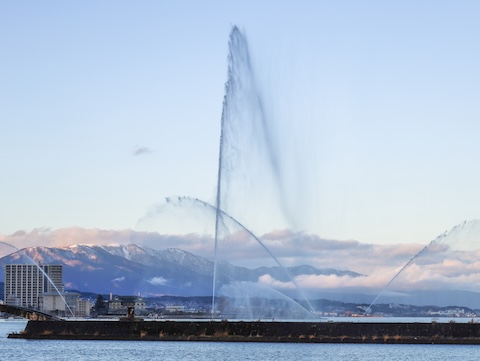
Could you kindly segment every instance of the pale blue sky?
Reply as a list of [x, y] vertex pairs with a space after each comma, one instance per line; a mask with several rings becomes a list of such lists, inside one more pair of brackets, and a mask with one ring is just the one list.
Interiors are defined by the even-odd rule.
[[[0, 4], [0, 235], [40, 227], [60, 228], [74, 226], [108, 229], [132, 228], [151, 206], [172, 195], [187, 195], [214, 201], [220, 117], [227, 69], [228, 33], [234, 23], [247, 33], [260, 82], [272, 104], [278, 103], [278, 112], [294, 122], [299, 145], [308, 156], [308, 186], [298, 191], [306, 199], [303, 229], [324, 237], [380, 243], [429, 241], [461, 221], [480, 217], [480, 172], [478, 167], [480, 124], [480, 46], [479, 1], [81, 1], [13, 1]], [[145, 152], [135, 156], [135, 151], [145, 148]]]

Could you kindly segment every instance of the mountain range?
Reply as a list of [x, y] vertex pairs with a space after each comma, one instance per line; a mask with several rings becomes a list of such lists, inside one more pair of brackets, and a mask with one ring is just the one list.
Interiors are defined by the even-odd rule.
[[[84, 292], [124, 294], [162, 295], [195, 296], [208, 296], [212, 294], [214, 263], [204, 258], [179, 249], [172, 248], [157, 250], [133, 244], [104, 246], [96, 245], [76, 245], [65, 247], [30, 247], [1, 258], [0, 265], [12, 263], [21, 263], [22, 259], [32, 260], [39, 264], [63, 264], [63, 277], [65, 288]], [[230, 282], [257, 282], [260, 277], [268, 276], [281, 282], [287, 282], [300, 275], [331, 275], [355, 277], [362, 277], [360, 273], [330, 269], [320, 269], [307, 265], [283, 268], [279, 266], [250, 269], [223, 262], [217, 265], [216, 279], [218, 288]], [[0, 280], [4, 278], [2, 272]]]
[[[159, 296], [163, 295], [182, 296], [211, 296], [212, 292], [214, 265], [212, 261], [181, 249], [173, 248], [158, 250], [133, 244], [126, 245], [79, 245], [56, 247], [29, 247], [0, 258], [0, 266], [12, 263], [30, 263], [34, 261], [38, 264], [62, 264], [65, 289], [104, 294], [134, 295], [140, 293], [145, 296]], [[237, 297], [247, 293], [255, 295], [259, 292], [271, 292], [271, 288], [266, 286], [262, 289], [258, 279], [267, 280], [273, 287], [283, 282], [283, 293], [293, 298], [302, 296], [294, 289], [285, 288], [285, 283], [297, 278], [318, 275], [356, 279], [365, 275], [352, 271], [329, 268], [319, 269], [309, 265], [282, 268], [278, 266], [272, 267], [246, 268], [218, 261], [216, 273], [216, 293], [221, 292], [224, 285], [225, 293]], [[413, 289], [408, 292], [385, 292], [376, 303], [397, 303], [404, 304], [450, 306], [454, 305], [480, 309], [479, 293], [458, 289], [433, 290], [429, 289]], [[302, 290], [309, 299], [326, 299], [338, 301], [369, 304], [378, 294], [379, 290], [366, 287], [336, 287]], [[4, 273], [0, 271], [0, 282], [4, 281]], [[236, 281], [237, 289], [228, 286]]]

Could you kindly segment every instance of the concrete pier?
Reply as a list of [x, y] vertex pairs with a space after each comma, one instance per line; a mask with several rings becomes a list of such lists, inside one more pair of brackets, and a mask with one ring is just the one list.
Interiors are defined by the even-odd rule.
[[329, 322], [276, 322], [194, 321], [145, 321], [140, 319], [126, 320], [118, 321], [95, 320], [81, 321], [29, 321], [23, 333], [9, 335], [10, 338], [37, 339], [100, 340], [134, 340], [157, 341], [211, 341], [234, 342], [274, 342], [307, 343], [371, 343], [394, 344], [480, 344], [480, 323], [387, 323]]

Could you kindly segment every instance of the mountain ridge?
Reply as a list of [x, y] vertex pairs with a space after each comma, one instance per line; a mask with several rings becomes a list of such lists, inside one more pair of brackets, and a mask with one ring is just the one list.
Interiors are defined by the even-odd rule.
[[[62, 264], [64, 268], [64, 282], [66, 288], [102, 293], [110, 292], [128, 294], [134, 294], [138, 293], [155, 295], [168, 294], [187, 296], [211, 295], [213, 278], [214, 266], [213, 262], [205, 258], [177, 248], [170, 248], [159, 250], [134, 244], [116, 245], [95, 245], [77, 244], [68, 246], [56, 247], [47, 247], [41, 246], [25, 248], [0, 259], [0, 264], [18, 263], [20, 259], [26, 255], [37, 263], [47, 264], [52, 263]], [[316, 274], [320, 275], [331, 274], [358, 277], [363, 275], [350, 271], [340, 271], [332, 269], [318, 269], [309, 265], [282, 268], [278, 266], [272, 267], [260, 267], [253, 269], [236, 266], [226, 263], [218, 263], [217, 268], [217, 280], [220, 286], [230, 282], [257, 282], [260, 276], [268, 275], [282, 282], [288, 282], [290, 277], [294, 277], [304, 274]]]

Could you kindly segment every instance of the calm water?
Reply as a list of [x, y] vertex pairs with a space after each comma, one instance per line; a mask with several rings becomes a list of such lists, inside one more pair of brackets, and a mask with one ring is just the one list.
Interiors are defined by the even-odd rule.
[[26, 322], [22, 321], [0, 321], [0, 360], [6, 360], [11, 359], [44, 361], [61, 360], [106, 360], [110, 359], [121, 360], [193, 360], [197, 361], [210, 360], [256, 360], [274, 361], [281, 360], [351, 360], [355, 361], [379, 360], [383, 361], [412, 360], [432, 361], [437, 360], [459, 361], [478, 360], [480, 353], [480, 346], [456, 345], [449, 346], [441, 345], [359, 345], [313, 344], [242, 343], [192, 342], [159, 342], [125, 341], [32, 341], [9, 339], [5, 338], [9, 332], [18, 332], [24, 329]]

